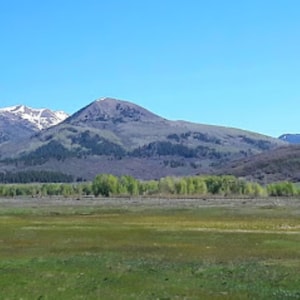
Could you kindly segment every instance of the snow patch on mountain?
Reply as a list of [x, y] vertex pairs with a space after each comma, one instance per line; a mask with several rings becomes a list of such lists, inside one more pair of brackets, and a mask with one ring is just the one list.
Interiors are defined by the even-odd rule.
[[27, 121], [33, 125], [39, 130], [42, 130], [58, 124], [65, 120], [69, 115], [62, 111], [53, 111], [49, 109], [37, 109], [25, 106], [26, 105], [18, 105], [16, 106], [12, 106], [0, 109], [0, 114], [3, 114], [7, 116], [17, 117], [21, 120]]

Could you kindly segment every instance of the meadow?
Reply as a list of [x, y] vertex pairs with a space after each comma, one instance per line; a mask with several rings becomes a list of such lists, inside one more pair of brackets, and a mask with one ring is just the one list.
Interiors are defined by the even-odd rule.
[[187, 200], [166, 199], [162, 200], [132, 199], [98, 199], [92, 200], [38, 199], [18, 199], [0, 200], [0, 299], [133, 299], [300, 299], [300, 199], [272, 200], [268, 199], [236, 200], [199, 199]]

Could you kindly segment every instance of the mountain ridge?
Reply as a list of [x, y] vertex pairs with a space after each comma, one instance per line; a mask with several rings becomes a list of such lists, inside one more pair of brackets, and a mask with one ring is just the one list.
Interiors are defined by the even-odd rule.
[[300, 145], [293, 144], [283, 146], [249, 157], [232, 161], [219, 170], [218, 174], [229, 174], [234, 176], [247, 178], [249, 180], [253, 180], [265, 184], [272, 182], [285, 181], [300, 182]]
[[42, 130], [58, 124], [66, 119], [69, 115], [62, 111], [54, 111], [47, 108], [39, 109], [23, 105], [18, 105], [2, 108], [0, 108], [0, 114], [8, 116], [11, 115], [19, 118], [25, 121], [27, 121], [39, 130]]
[[300, 144], [300, 134], [284, 134], [280, 136], [279, 139], [287, 142], [291, 144]]
[[10, 141], [19, 142], [28, 138], [35, 134], [39, 133], [40, 131], [56, 125], [66, 119], [68, 115], [62, 111], [52, 111], [49, 109], [39, 109], [33, 108], [23, 105], [18, 105], [2, 108], [0, 108], [0, 145], [4, 143], [9, 143]]
[[176, 176], [191, 175], [201, 173], [211, 173], [227, 162], [236, 159], [248, 157], [277, 147], [286, 144], [277, 139], [256, 133], [234, 128], [194, 123], [185, 121], [171, 121], [157, 115], [142, 107], [130, 102], [111, 98], [102, 98], [89, 104], [73, 114], [59, 124], [38, 132], [16, 144], [12, 141], [0, 146], [0, 156], [2, 160], [0, 164], [0, 170], [6, 170], [11, 171], [32, 169], [36, 170], [63, 171], [67, 170], [69, 174], [89, 180], [99, 173], [112, 173], [116, 175], [130, 175], [143, 179], [158, 178], [162, 176]]

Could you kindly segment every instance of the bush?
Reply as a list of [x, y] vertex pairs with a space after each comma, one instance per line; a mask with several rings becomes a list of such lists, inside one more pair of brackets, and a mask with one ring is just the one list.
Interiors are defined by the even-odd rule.
[[268, 195], [273, 196], [293, 196], [297, 195], [298, 192], [294, 185], [290, 182], [286, 182], [280, 182], [268, 185], [267, 188]]

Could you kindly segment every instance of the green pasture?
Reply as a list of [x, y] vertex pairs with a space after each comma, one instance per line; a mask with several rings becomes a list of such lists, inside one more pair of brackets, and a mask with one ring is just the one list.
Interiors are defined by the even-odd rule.
[[300, 211], [298, 207], [208, 207], [168, 209], [135, 207], [123, 208], [92, 207], [0, 208], [0, 300], [29, 299], [158, 299], [300, 299]]

